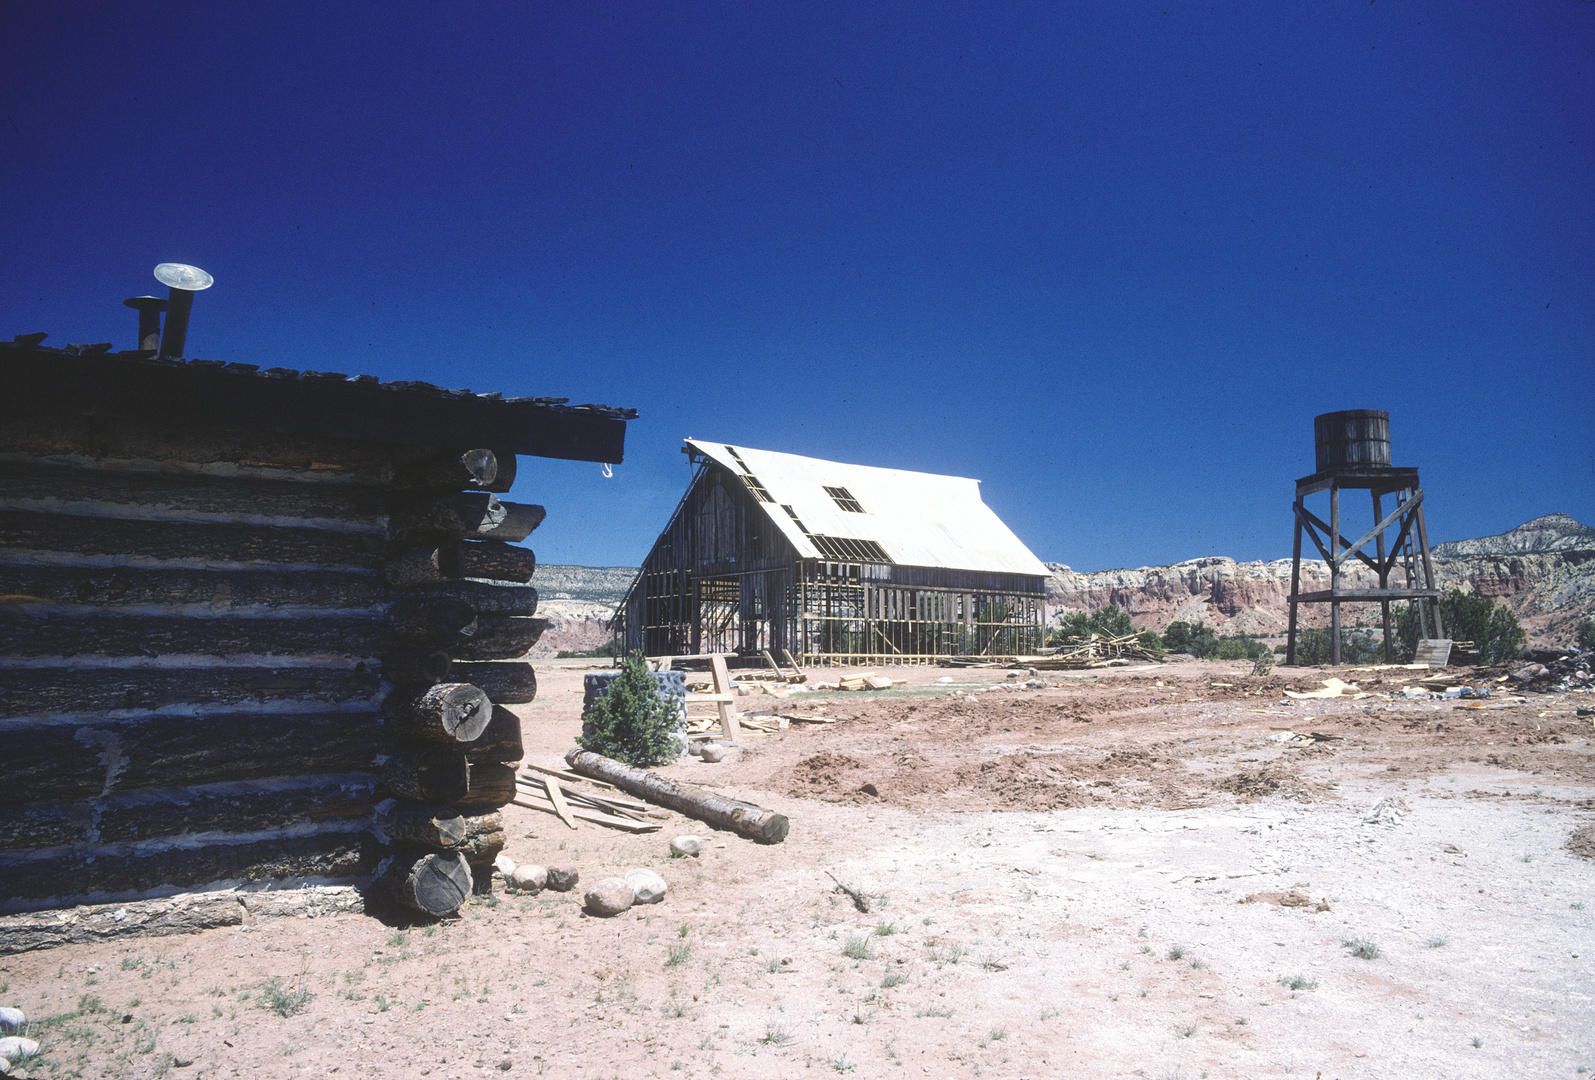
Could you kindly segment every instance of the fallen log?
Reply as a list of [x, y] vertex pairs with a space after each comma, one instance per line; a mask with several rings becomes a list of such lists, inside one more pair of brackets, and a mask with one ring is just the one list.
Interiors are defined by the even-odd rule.
[[634, 768], [592, 752], [574, 748], [564, 758], [573, 771], [607, 781], [624, 791], [655, 804], [675, 810], [685, 815], [762, 843], [772, 844], [783, 842], [789, 831], [789, 820], [782, 814], [712, 793], [699, 793], [649, 771]]

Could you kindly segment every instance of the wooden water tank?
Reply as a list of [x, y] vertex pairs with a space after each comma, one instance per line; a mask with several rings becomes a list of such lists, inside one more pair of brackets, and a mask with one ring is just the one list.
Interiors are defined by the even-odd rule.
[[1322, 473], [1345, 469], [1390, 468], [1389, 414], [1382, 410], [1346, 410], [1319, 415], [1314, 419], [1316, 472]]

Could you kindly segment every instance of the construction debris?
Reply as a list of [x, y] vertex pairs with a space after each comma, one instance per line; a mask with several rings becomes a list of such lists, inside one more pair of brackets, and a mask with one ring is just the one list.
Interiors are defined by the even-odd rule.
[[1370, 695], [1361, 691], [1357, 684], [1344, 682], [1337, 678], [1332, 677], [1323, 681], [1323, 689], [1299, 692], [1287, 690], [1283, 692], [1287, 698], [1298, 700], [1309, 699], [1326, 699], [1343, 697], [1362, 698]]
[[[670, 816], [666, 810], [624, 795], [607, 793], [619, 790], [612, 785], [541, 766], [526, 765], [527, 774], [516, 778], [517, 793], [513, 804], [554, 814], [573, 830], [579, 828], [578, 822], [588, 822], [635, 833], [657, 831]], [[578, 783], [603, 789], [595, 793], [578, 787]]]

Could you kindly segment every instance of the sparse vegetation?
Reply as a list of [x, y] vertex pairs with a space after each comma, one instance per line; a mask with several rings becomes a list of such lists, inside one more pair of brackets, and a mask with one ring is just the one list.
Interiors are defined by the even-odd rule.
[[691, 946], [686, 943], [677, 943], [669, 946], [666, 967], [675, 967], [681, 965], [691, 956]]
[[1168, 960], [1173, 961], [1177, 961], [1183, 958], [1185, 954], [1183, 946], [1175, 945], [1170, 947], [1166, 955]]
[[1292, 991], [1313, 990], [1317, 988], [1318, 984], [1316, 980], [1311, 980], [1300, 974], [1292, 976], [1280, 976], [1278, 984]]
[[849, 936], [844, 945], [842, 951], [844, 955], [855, 960], [868, 960], [874, 958], [873, 945], [867, 937], [855, 936]]
[[270, 1010], [285, 1018], [290, 1017], [302, 1011], [314, 996], [309, 989], [301, 986], [291, 989], [285, 986], [281, 977], [273, 977], [264, 986], [260, 992], [258, 1000], [262, 1007]]
[[759, 1041], [764, 1044], [774, 1046], [783, 1046], [792, 1042], [794, 1037], [787, 1029], [780, 1025], [769, 1025]]
[[1344, 940], [1342, 943], [1343, 947], [1349, 949], [1352, 956], [1367, 960], [1377, 959], [1382, 953], [1378, 944], [1370, 940], [1358, 938]]

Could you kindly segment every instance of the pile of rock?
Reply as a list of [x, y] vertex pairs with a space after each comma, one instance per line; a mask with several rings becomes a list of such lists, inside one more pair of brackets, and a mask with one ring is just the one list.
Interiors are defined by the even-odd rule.
[[[618, 915], [638, 904], [654, 904], [662, 902], [668, 893], [668, 884], [660, 874], [645, 868], [633, 868], [623, 875], [601, 879], [583, 893], [583, 907], [590, 914], [602, 917]], [[580, 873], [575, 867], [517, 864], [507, 856], [499, 855], [494, 867], [509, 891], [525, 894], [536, 894], [546, 889], [559, 892], [572, 892], [579, 883]], [[695, 857], [702, 849], [704, 841], [699, 837], [683, 835], [672, 839], [669, 850], [672, 857]]]
[[23, 1078], [28, 1074], [21, 1068], [21, 1064], [37, 1056], [40, 1052], [40, 1044], [36, 1041], [22, 1036], [21, 1032], [26, 1031], [27, 1023], [24, 1012], [16, 1008], [0, 1008], [0, 1076]]
[[1515, 668], [1509, 673], [1511, 678], [1521, 689], [1547, 692], [1595, 689], [1595, 677], [1591, 670], [1595, 653], [1575, 650], [1533, 650], [1530, 661]]

